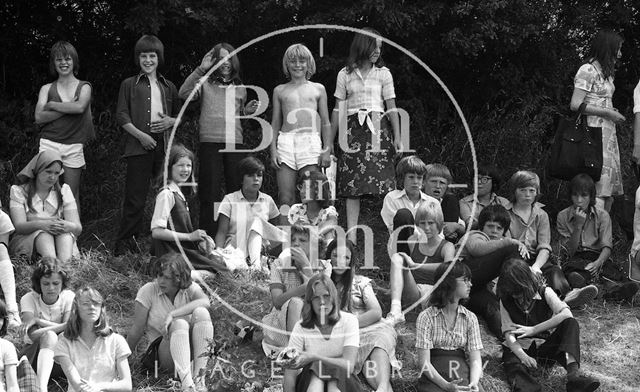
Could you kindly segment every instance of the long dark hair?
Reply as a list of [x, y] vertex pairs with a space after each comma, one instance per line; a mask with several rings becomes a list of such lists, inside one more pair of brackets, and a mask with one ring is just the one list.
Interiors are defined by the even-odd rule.
[[613, 31], [609, 30], [600, 30], [594, 37], [591, 43], [590, 56], [590, 60], [597, 60], [601, 66], [603, 75], [605, 79], [613, 76], [615, 72], [615, 67], [617, 60], [617, 55], [620, 45], [625, 41], [620, 35]]
[[[212, 50], [213, 50], [212, 57], [214, 65], [221, 61], [224, 57], [220, 55], [221, 49], [225, 49], [230, 55], [235, 49], [233, 46], [225, 42], [223, 42], [215, 45]], [[230, 64], [232, 69], [231, 74], [231, 79], [234, 84], [241, 84], [240, 71], [240, 63], [238, 57], [235, 55], [231, 55], [229, 59]], [[219, 77], [221, 76], [220, 72], [220, 68], [211, 74]], [[212, 83], [215, 79], [210, 76], [208, 81]]]
[[[192, 164], [192, 169], [190, 177], [190, 182], [195, 182], [195, 157], [193, 152], [181, 144], [177, 143], [172, 146], [170, 150], [169, 155], [167, 171], [168, 171], [167, 176], [168, 182], [173, 180], [171, 176], [172, 167], [182, 158], [188, 158]], [[191, 186], [180, 188], [185, 195], [190, 195], [195, 194], [195, 188]], [[156, 187], [159, 188], [163, 187], [164, 173], [161, 173], [156, 180]]]
[[[346, 67], [349, 74], [355, 69], [358, 68], [367, 60], [368, 60], [371, 54], [376, 48], [377, 41], [375, 37], [359, 33], [356, 33], [352, 42], [351, 45]], [[382, 51], [374, 66], [378, 67], [382, 67], [384, 64], [382, 57]], [[366, 26], [363, 30], [381, 36], [375, 29]]]
[[[339, 276], [332, 268], [331, 279], [335, 284], [340, 298], [341, 309], [351, 312], [351, 291], [355, 273], [354, 246], [350, 240], [346, 239], [345, 242], [345, 247], [350, 251], [351, 255], [350, 268]], [[325, 259], [330, 260], [333, 251], [338, 248], [338, 240], [335, 239], [328, 244], [325, 254]]]
[[517, 258], [510, 258], [505, 262], [496, 287], [497, 296], [504, 301], [512, 298], [516, 295], [522, 294], [525, 302], [524, 306], [516, 301], [523, 310], [527, 308], [526, 304], [531, 303], [535, 294], [539, 292], [547, 284], [541, 275], [535, 274], [524, 260]]

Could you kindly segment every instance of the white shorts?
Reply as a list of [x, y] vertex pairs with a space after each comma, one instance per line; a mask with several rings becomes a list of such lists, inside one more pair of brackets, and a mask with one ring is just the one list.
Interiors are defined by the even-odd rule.
[[320, 135], [318, 133], [304, 132], [295, 132], [283, 132], [279, 133], [277, 143], [277, 150], [282, 162], [292, 169], [297, 171], [306, 166], [313, 165], [318, 165], [318, 162], [322, 146]]
[[41, 138], [39, 146], [39, 152], [50, 150], [56, 151], [61, 155], [63, 166], [70, 168], [84, 168], [86, 164], [83, 151], [83, 143], [68, 144], [64, 144]]

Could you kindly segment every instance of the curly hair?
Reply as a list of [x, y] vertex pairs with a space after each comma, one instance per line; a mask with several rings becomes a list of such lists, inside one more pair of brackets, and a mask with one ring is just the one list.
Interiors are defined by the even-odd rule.
[[192, 283], [191, 272], [189, 267], [183, 258], [181, 254], [170, 252], [159, 257], [156, 261], [156, 276], [161, 276], [166, 271], [170, 272], [176, 286], [180, 289], [185, 289], [191, 286]]

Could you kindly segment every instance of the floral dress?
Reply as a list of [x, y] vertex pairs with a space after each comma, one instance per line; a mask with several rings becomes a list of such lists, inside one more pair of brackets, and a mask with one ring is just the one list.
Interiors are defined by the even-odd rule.
[[[597, 116], [587, 116], [587, 125], [602, 128], [603, 148], [603, 166], [600, 180], [596, 184], [596, 194], [600, 197], [607, 197], [623, 194], [623, 188], [619, 149], [616, 131], [616, 127], [614, 121]], [[605, 79], [602, 73], [600, 65], [596, 60], [592, 62], [584, 64], [579, 68], [574, 80], [574, 87], [583, 90], [587, 92], [584, 101], [588, 104], [606, 108], [613, 108], [612, 99], [615, 88], [612, 77]]]
[[366, 195], [385, 195], [395, 189], [394, 147], [392, 129], [388, 116], [383, 116], [385, 100], [395, 98], [392, 76], [388, 68], [374, 66], [364, 77], [357, 68], [349, 72], [344, 67], [338, 74], [334, 96], [340, 100], [345, 100], [347, 113], [346, 146], [341, 141], [338, 155], [338, 169], [337, 196], [344, 198], [356, 198]]

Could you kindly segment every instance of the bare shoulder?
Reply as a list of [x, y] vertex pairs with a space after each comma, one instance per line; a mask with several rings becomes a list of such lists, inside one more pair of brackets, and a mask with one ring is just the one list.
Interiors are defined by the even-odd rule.
[[43, 93], [48, 93], [52, 85], [52, 83], [47, 83], [41, 87], [40, 91], [41, 95]]

